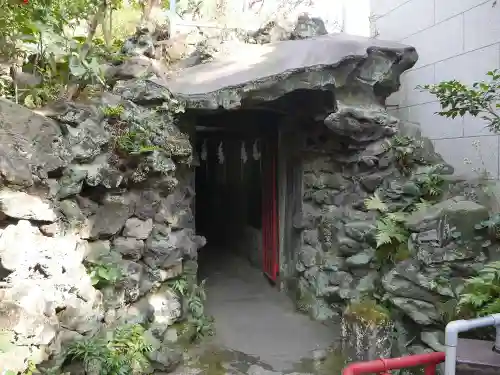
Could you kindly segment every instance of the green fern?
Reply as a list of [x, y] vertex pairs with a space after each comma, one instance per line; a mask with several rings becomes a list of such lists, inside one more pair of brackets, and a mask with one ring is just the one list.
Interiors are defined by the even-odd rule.
[[[410, 180], [411, 183], [406, 185], [406, 193], [401, 204], [389, 206], [378, 193], [363, 201], [367, 210], [380, 212], [380, 216], [376, 222], [375, 240], [377, 251], [377, 259], [383, 264], [390, 262], [397, 262], [410, 256], [407, 244], [409, 233], [405, 228], [406, 218], [413, 212], [427, 209], [441, 196], [444, 179], [438, 174], [442, 169], [442, 165], [426, 166], [424, 162], [413, 155], [423, 145], [409, 137], [396, 137], [391, 140], [388, 149], [392, 149], [399, 157], [401, 172], [412, 176]], [[421, 165], [417, 173], [412, 174], [411, 166], [416, 164]]]
[[117, 328], [108, 338], [98, 337], [74, 342], [68, 349], [66, 353], [66, 358], [70, 360], [76, 360], [82, 362], [86, 371], [94, 373], [96, 371], [101, 375], [128, 375], [134, 373], [139, 373], [148, 366], [148, 361], [145, 355], [152, 350], [152, 347], [146, 343], [144, 335], [144, 329], [141, 325], [135, 324]]
[[378, 248], [384, 245], [397, 243], [396, 244], [405, 242], [408, 238], [408, 232], [397, 222], [388, 217], [381, 217], [376, 223], [377, 232], [375, 236], [377, 249]]
[[383, 213], [388, 211], [388, 207], [381, 199], [377, 193], [375, 193], [372, 197], [365, 200], [364, 202], [367, 210], [378, 211]]
[[186, 295], [189, 285], [188, 280], [184, 277], [182, 276], [175, 279], [171, 280], [168, 284], [171, 289], [176, 293], [182, 296]]
[[388, 213], [386, 216], [387, 218], [396, 223], [403, 223], [405, 222], [407, 217], [408, 217], [408, 214], [404, 212], [395, 212], [393, 213]]
[[118, 137], [116, 141], [117, 148], [122, 152], [129, 155], [139, 155], [152, 152], [159, 149], [159, 147], [151, 144], [150, 140], [151, 136], [146, 131], [142, 130], [133, 131], [127, 130]]
[[443, 192], [443, 186], [444, 180], [442, 176], [441, 177], [440, 172], [444, 167], [443, 163], [435, 165], [424, 167], [420, 169], [418, 174], [412, 178], [413, 180], [419, 187], [422, 192], [422, 196], [434, 200], [440, 196]]
[[476, 316], [483, 316], [500, 313], [500, 261], [487, 264], [478, 274], [479, 275], [470, 278], [466, 281], [463, 293], [460, 296], [457, 309], [462, 312], [466, 311], [471, 313]]

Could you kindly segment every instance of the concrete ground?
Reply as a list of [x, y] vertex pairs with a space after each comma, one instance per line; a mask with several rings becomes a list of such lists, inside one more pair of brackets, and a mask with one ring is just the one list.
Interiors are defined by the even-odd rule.
[[323, 374], [316, 364], [328, 357], [329, 350], [339, 337], [337, 324], [328, 325], [313, 321], [308, 317], [296, 311], [292, 302], [285, 294], [280, 292], [268, 282], [260, 270], [254, 268], [245, 260], [222, 250], [206, 248], [200, 260], [200, 276], [207, 279], [207, 311], [214, 317], [216, 334], [204, 348], [197, 365], [201, 370], [183, 369], [183, 374], [196, 373], [208, 375], [243, 374], [253, 375], [306, 374]]

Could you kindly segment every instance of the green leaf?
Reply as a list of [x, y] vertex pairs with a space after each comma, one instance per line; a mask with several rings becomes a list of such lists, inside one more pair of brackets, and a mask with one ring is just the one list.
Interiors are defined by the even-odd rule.
[[420, 188], [419, 187], [416, 183], [410, 182], [409, 182], [404, 185], [403, 186], [403, 193], [409, 195], [416, 196], [420, 196], [421, 194]]
[[91, 282], [93, 286], [94, 284], [94, 286], [98, 284], [100, 282], [100, 278], [95, 275], [91, 275]]
[[387, 216], [390, 220], [396, 222], [400, 223], [405, 222], [408, 216], [408, 214], [404, 212], [396, 212], [392, 213], [388, 213]]
[[74, 76], [78, 78], [81, 78], [87, 74], [87, 69], [83, 66], [78, 57], [72, 56], [70, 59], [69, 70], [70, 68], [70, 73]]
[[111, 278], [110, 274], [107, 268], [101, 266], [97, 268], [97, 276], [102, 279], [109, 281]]
[[406, 242], [408, 237], [408, 232], [401, 226], [396, 222], [387, 217], [379, 219], [376, 223], [376, 227], [377, 231], [375, 236], [376, 242], [376, 247], [378, 248], [384, 245], [390, 244], [394, 241], [399, 243]]
[[371, 210], [376, 210], [382, 212], [387, 212], [388, 208], [388, 207], [381, 199], [378, 195], [379, 194], [374, 194], [374, 196], [370, 198], [369, 198], [364, 201], [366, 209]]

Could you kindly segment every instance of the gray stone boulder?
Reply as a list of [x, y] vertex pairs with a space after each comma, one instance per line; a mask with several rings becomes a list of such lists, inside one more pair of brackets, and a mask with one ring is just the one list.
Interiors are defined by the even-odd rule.
[[[304, 96], [301, 101], [310, 100], [310, 106], [287, 106], [287, 101], [277, 102], [276, 106], [286, 106], [279, 109], [292, 114], [299, 110], [303, 112], [304, 108], [325, 120], [325, 124], [336, 129], [338, 116], [328, 117], [337, 109], [332, 107], [334, 101], [326, 97], [320, 102], [325, 103], [331, 100], [332, 108], [318, 107], [318, 97], [306, 99], [308, 95], [317, 95], [316, 90], [332, 85], [338, 90], [350, 85], [352, 78], [367, 85], [367, 90], [372, 90], [378, 82], [384, 89], [376, 93], [386, 97], [399, 87], [399, 74], [415, 64], [417, 56], [414, 48], [395, 43], [378, 41], [374, 39], [355, 37], [344, 34], [329, 34], [311, 38], [277, 42], [270, 45], [244, 45], [236, 47], [230, 55], [219, 57], [213, 61], [186, 69], [182, 75], [176, 75], [163, 82], [157, 80], [151, 83], [149, 95], [157, 96], [161, 90], [158, 85], [168, 88], [176, 98], [185, 102], [186, 108], [216, 109], [220, 107], [231, 109], [241, 108], [244, 102], [254, 106], [256, 98], [261, 103], [270, 102], [294, 91], [303, 90]], [[373, 102], [369, 107], [362, 110], [345, 105], [338, 109], [342, 115], [349, 114], [353, 119], [349, 121], [354, 124], [358, 119], [369, 118], [372, 122], [364, 122], [371, 129], [365, 129], [360, 124], [357, 133], [368, 135], [373, 130], [377, 130], [379, 135], [383, 135], [392, 129], [380, 125], [387, 122], [391, 117]], [[348, 63], [353, 56], [359, 59], [359, 67], [355, 68]], [[188, 77], [193, 76], [204, 78], [194, 81]], [[321, 91], [324, 95], [331, 96], [329, 91]], [[247, 97], [255, 98], [245, 102]], [[355, 130], [353, 126], [344, 128]]]
[[296, 23], [294, 29], [291, 34], [291, 39], [305, 39], [328, 34], [324, 23], [322, 19], [317, 17], [311, 17], [307, 14], [301, 14], [298, 18]]
[[[0, 320], [0, 368], [18, 372], [24, 372], [28, 358], [36, 364], [47, 360], [49, 355], [57, 358], [73, 340], [92, 337], [103, 332], [107, 324], [111, 328], [125, 323], [156, 324], [167, 328], [182, 316], [182, 300], [166, 286], [165, 281], [182, 275], [184, 260], [196, 258], [198, 248], [204, 245], [203, 238], [196, 236], [193, 229], [191, 206], [193, 194], [186, 185], [192, 181], [177, 174], [177, 163], [189, 163], [192, 151], [189, 138], [177, 128], [168, 108], [161, 109], [141, 107], [147, 102], [156, 106], [173, 99], [167, 89], [161, 88], [157, 97], [146, 94], [150, 87], [135, 72], [132, 83], [117, 83], [115, 96], [106, 95], [88, 104], [61, 103], [42, 110], [49, 118], [0, 98], [3, 123], [0, 134], [3, 146], [0, 152], [0, 219], [4, 224], [0, 230], [0, 275], [5, 286], [0, 293], [0, 311], [4, 318]], [[117, 137], [115, 120], [127, 125], [132, 132], [147, 126], [153, 151], [137, 155], [119, 153], [116, 148]], [[169, 356], [168, 347], [161, 345], [150, 357], [158, 370], [169, 370], [178, 363], [178, 357]], [[121, 115], [110, 120], [105, 114], [106, 107], [119, 105], [125, 109]], [[75, 372], [82, 367], [75, 363]], [[132, 99], [142, 105], [135, 104], [127, 99]]]
[[145, 249], [145, 245], [144, 241], [139, 239], [127, 237], [118, 237], [113, 240], [113, 249], [121, 254], [124, 258], [128, 258], [132, 260], [138, 260], [142, 258]]
[[197, 249], [204, 245], [204, 238], [194, 235], [193, 231], [189, 229], [185, 229], [168, 233], [166, 232], [164, 227], [158, 226], [154, 226], [152, 236], [146, 241], [146, 250], [144, 256], [144, 262], [153, 268], [167, 269], [176, 264], [183, 258], [196, 258], [196, 253]]
[[458, 196], [436, 204], [429, 208], [414, 212], [406, 221], [406, 226], [413, 231], [424, 231], [436, 228], [438, 219], [446, 220], [446, 225], [451, 227], [469, 237], [473, 236], [475, 225], [488, 218], [488, 209], [474, 202], [466, 200], [466, 198]]
[[[146, 220], [142, 220], [137, 218], [130, 218], [126, 223], [122, 234], [126, 237], [130, 237], [138, 239], [147, 239], [151, 233], [153, 228], [153, 222], [151, 218]], [[137, 207], [136, 210], [137, 212]]]
[[68, 165], [72, 158], [72, 153], [59, 125], [51, 119], [35, 113], [27, 108], [4, 99], [0, 98], [0, 112], [2, 116], [2, 125], [0, 129], [0, 175], [3, 185], [10, 185], [27, 187], [46, 179], [49, 173], [55, 171]]
[[91, 218], [92, 226], [90, 233], [91, 238], [93, 239], [110, 237], [118, 233], [124, 226], [126, 222], [132, 214], [133, 210], [133, 207], [130, 202], [124, 201], [111, 201], [99, 207], [94, 217]]
[[434, 304], [427, 302], [408, 298], [396, 297], [390, 297], [389, 300], [393, 305], [400, 309], [405, 313], [416, 323], [422, 326], [427, 326], [435, 324], [439, 324], [441, 321], [441, 316], [437, 308]]
[[328, 32], [322, 19], [315, 17], [311, 17], [307, 14], [302, 14], [297, 18], [296, 22], [292, 24], [288, 24], [284, 22], [274, 21], [270, 21], [256, 31], [250, 33], [244, 38], [246, 42], [251, 43], [265, 44], [289, 40], [305, 39], [328, 34]]

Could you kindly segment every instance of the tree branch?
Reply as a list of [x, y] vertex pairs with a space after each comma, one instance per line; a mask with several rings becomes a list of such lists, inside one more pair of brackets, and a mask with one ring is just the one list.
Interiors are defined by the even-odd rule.
[[[96, 12], [93, 16], [90, 24], [86, 40], [83, 45], [80, 51], [79, 57], [81, 61], [85, 61], [86, 58], [91, 48], [93, 39], [96, 33], [97, 28], [99, 23], [103, 23], [104, 16], [108, 7], [108, 0], [103, 0], [99, 6]], [[69, 84], [64, 97], [66, 100], [70, 100], [74, 98], [75, 95], [78, 91], [79, 85], [76, 79], [75, 79]]]

